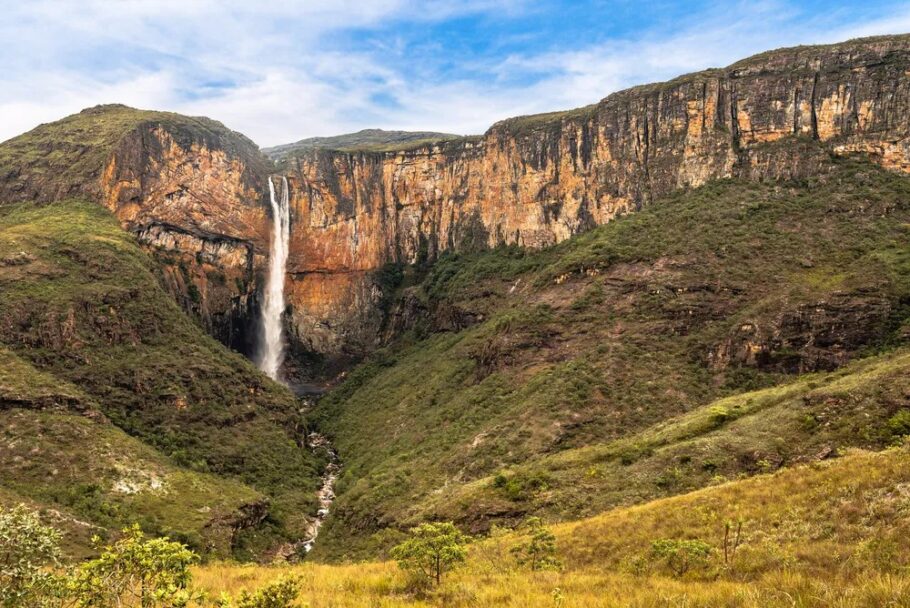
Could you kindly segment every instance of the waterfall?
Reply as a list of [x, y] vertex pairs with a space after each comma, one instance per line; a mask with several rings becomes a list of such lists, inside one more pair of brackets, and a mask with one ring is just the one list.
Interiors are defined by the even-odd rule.
[[262, 309], [262, 338], [260, 342], [258, 362], [259, 368], [273, 379], [279, 380], [280, 368], [284, 358], [284, 342], [282, 316], [285, 308], [284, 289], [289, 237], [289, 200], [288, 183], [286, 177], [282, 176], [282, 189], [280, 197], [276, 197], [275, 188], [271, 177], [269, 177], [269, 188], [273, 222], [268, 273], [264, 294]]

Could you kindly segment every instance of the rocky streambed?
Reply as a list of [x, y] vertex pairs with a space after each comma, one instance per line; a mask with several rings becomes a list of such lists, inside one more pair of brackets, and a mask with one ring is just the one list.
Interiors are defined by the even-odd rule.
[[306, 535], [299, 543], [298, 547], [307, 553], [311, 551], [315, 543], [321, 528], [330, 512], [331, 507], [335, 499], [334, 486], [341, 469], [341, 465], [337, 453], [327, 438], [319, 433], [313, 432], [307, 436], [307, 446], [315, 452], [322, 452], [327, 458], [327, 463], [322, 478], [322, 485], [317, 494], [319, 506], [315, 517], [308, 527]]

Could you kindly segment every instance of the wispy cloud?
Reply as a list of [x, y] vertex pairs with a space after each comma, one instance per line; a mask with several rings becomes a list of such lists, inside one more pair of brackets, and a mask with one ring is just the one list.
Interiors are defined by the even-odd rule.
[[[259, 3], [209, 0], [109, 1], [34, 0], [30, 2], [0, 1], [4, 18], [0, 25], [0, 140], [94, 104], [111, 102], [211, 116], [267, 145], [370, 127], [439, 130], [460, 133], [483, 132], [493, 121], [513, 115], [567, 108], [593, 102], [618, 89], [732, 61], [767, 48], [910, 30], [910, 7], [885, 4], [860, 15], [846, 3], [835, 10], [809, 11], [784, 3], [704, 4], [684, 18], [629, 24], [604, 38], [599, 23], [576, 23], [569, 43], [542, 45], [534, 31], [560, 10], [560, 2], [469, 0], [464, 2], [403, 0]], [[602, 2], [592, 2], [591, 14], [607, 20]]]

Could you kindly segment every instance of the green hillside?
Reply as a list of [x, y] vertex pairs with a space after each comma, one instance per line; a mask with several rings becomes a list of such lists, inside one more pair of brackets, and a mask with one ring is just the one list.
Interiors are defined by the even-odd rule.
[[[7, 205], [0, 212], [0, 344], [6, 364], [1, 376], [5, 448], [1, 457], [12, 464], [1, 485], [43, 503], [68, 507], [102, 526], [140, 519], [151, 529], [179, 531], [191, 539], [211, 520], [265, 495], [270, 500], [269, 517], [262, 523], [252, 510], [253, 528], [235, 538], [234, 551], [248, 557], [287, 536], [299, 535], [307, 515], [315, 511], [314, 495], [321, 464], [301, 443], [305, 430], [296, 398], [261, 374], [245, 359], [204, 334], [160, 287], [154, 264], [110, 213], [95, 204], [73, 199], [37, 207], [31, 204]], [[144, 484], [158, 478], [170, 488], [167, 494], [116, 492], [115, 485]], [[82, 415], [97, 410], [113, 425]], [[25, 459], [31, 448], [43, 452], [41, 459]], [[69, 472], [69, 463], [84, 463]]]
[[[726, 180], [679, 193], [555, 247], [537, 252], [506, 249], [444, 257], [423, 276], [413, 269], [401, 269], [400, 293], [421, 302], [426, 314], [408, 336], [372, 357], [320, 402], [315, 415], [320, 427], [333, 437], [345, 463], [336, 507], [315, 555], [334, 558], [374, 555], [396, 537], [395, 529], [435, 516], [457, 519], [475, 532], [498, 520], [512, 521], [530, 512], [566, 519], [690, 490], [717, 480], [773, 470], [799, 461], [833, 456], [846, 446], [881, 448], [893, 440], [888, 421], [907, 406], [904, 351], [841, 368], [845, 363], [896, 348], [910, 337], [910, 181], [859, 159], [833, 159], [827, 171], [804, 182], [779, 184]], [[440, 314], [479, 321], [459, 332], [437, 332]]]

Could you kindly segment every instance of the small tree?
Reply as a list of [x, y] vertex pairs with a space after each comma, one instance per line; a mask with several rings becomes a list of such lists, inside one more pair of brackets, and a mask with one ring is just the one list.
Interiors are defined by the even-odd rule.
[[392, 555], [402, 569], [434, 581], [436, 585], [440, 585], [444, 573], [456, 564], [465, 561], [467, 543], [471, 540], [449, 521], [442, 523], [425, 523], [411, 529], [410, 538], [393, 548]]
[[37, 514], [21, 504], [11, 509], [0, 508], [0, 608], [34, 607], [46, 605], [59, 587], [61, 580], [50, 570], [58, 566], [61, 554], [59, 548], [60, 534], [56, 529], [42, 524]]
[[527, 541], [510, 549], [520, 565], [528, 565], [534, 571], [550, 569], [557, 569], [561, 567], [561, 563], [556, 557], [557, 549], [555, 536], [543, 523], [539, 517], [530, 517], [524, 522], [523, 527], [527, 533]]
[[98, 558], [84, 563], [77, 568], [70, 585], [77, 608], [110, 608], [124, 606], [136, 606], [140, 608], [184, 608], [192, 598], [189, 586], [191, 577], [189, 567], [197, 561], [197, 556], [182, 544], [163, 538], [146, 540], [137, 524], [124, 530], [124, 537], [112, 545], [107, 546]]

